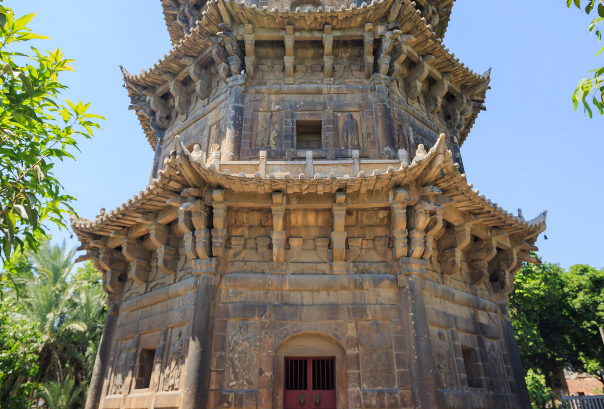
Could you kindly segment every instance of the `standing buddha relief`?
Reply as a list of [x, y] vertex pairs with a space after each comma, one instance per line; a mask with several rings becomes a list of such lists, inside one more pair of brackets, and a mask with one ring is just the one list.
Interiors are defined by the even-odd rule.
[[220, 151], [221, 147], [221, 142], [223, 135], [223, 129], [222, 125], [223, 121], [222, 119], [210, 126], [210, 132], [208, 144], [208, 153], [207, 160], [211, 160], [213, 152]]
[[341, 128], [341, 146], [346, 149], [357, 149], [361, 148], [359, 133], [359, 125], [357, 119], [353, 117], [353, 114], [349, 112], [350, 113], [346, 113], [345, 118]]
[[277, 149], [278, 145], [279, 136], [278, 127], [278, 121], [273, 118], [273, 113], [268, 111], [261, 120], [258, 121], [255, 145], [255, 149]]
[[227, 387], [235, 389], [249, 389], [254, 387], [257, 370], [256, 368], [258, 362], [257, 353], [259, 342], [257, 331], [255, 327], [250, 330], [250, 323], [244, 320], [239, 322], [236, 328], [229, 331], [228, 340], [228, 351], [229, 357], [228, 361], [229, 367], [229, 377], [227, 383]]

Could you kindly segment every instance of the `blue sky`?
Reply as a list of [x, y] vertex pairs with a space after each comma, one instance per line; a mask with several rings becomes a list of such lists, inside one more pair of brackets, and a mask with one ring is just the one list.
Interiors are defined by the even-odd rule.
[[[480, 115], [462, 149], [467, 178], [481, 193], [514, 214], [521, 207], [526, 218], [534, 217], [544, 210], [548, 210], [547, 241], [542, 235], [537, 243], [542, 259], [567, 267], [579, 263], [604, 268], [604, 250], [600, 246], [604, 214], [599, 204], [604, 198], [601, 190], [603, 177], [602, 154], [604, 147], [603, 118], [586, 119], [581, 112], [574, 113], [570, 97], [578, 81], [591, 69], [604, 65], [604, 57], [594, 58], [599, 48], [596, 40], [587, 30], [590, 19], [576, 9], [568, 11], [563, 0], [456, 0], [445, 41], [446, 47], [477, 73], [493, 67], [491, 87], [486, 100], [487, 111]], [[49, 36], [53, 39], [31, 45], [52, 50], [59, 45], [69, 58], [75, 59], [76, 74], [67, 74], [63, 79], [70, 88], [63, 95], [71, 101], [92, 101], [91, 112], [105, 116], [102, 130], [92, 140], [81, 141], [77, 160], [58, 164], [55, 169], [67, 192], [79, 198], [74, 207], [82, 217], [93, 218], [101, 208], [113, 209], [144, 188], [148, 182], [153, 153], [133, 112], [128, 110], [129, 100], [123, 85], [119, 64], [134, 73], [150, 67], [169, 50], [170, 46], [159, 0], [107, 0], [98, 2], [75, 0], [22, 0], [4, 2], [19, 15], [34, 12], [38, 13], [30, 27], [37, 33]], [[70, 244], [77, 245], [70, 232], [52, 230], [54, 240], [67, 239]]]

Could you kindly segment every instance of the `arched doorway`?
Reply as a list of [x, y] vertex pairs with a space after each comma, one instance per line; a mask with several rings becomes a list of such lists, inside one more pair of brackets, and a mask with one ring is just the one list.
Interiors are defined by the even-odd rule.
[[273, 409], [346, 409], [346, 354], [344, 348], [333, 338], [324, 334], [307, 332], [294, 335], [282, 342], [277, 348], [274, 355], [274, 360], [275, 375]]

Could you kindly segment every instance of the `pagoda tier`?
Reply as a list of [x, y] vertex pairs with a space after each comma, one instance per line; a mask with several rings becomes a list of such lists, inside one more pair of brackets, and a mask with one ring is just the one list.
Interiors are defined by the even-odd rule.
[[[204, 10], [205, 2], [200, 0], [189, 0], [185, 1], [175, 0], [161, 0], [165, 20], [173, 44], [179, 43], [198, 26], [197, 22], [201, 17]], [[435, 33], [436, 37], [442, 39], [446, 31], [455, 0], [416, 0], [415, 5], [421, 16]], [[287, 8], [293, 11], [296, 2], [286, 2], [274, 0], [245, 1], [246, 6], [261, 9], [268, 7], [266, 9], [283, 11]], [[342, 6], [349, 9], [351, 6], [362, 7], [362, 1], [345, 1], [337, 0], [323, 3], [323, 8], [332, 7], [336, 10], [340, 10]]]
[[[228, 78], [246, 71], [246, 84], [251, 94], [256, 86], [271, 85], [324, 85], [321, 89], [299, 92], [316, 94], [347, 93], [346, 85], [364, 86], [368, 95], [383, 87], [389, 95], [388, 108], [393, 119], [385, 126], [383, 139], [373, 150], [361, 153], [380, 158], [387, 147], [394, 151], [402, 147], [414, 154], [414, 145], [421, 141], [427, 146], [433, 145], [439, 133], [447, 134], [459, 165], [464, 169], [458, 149], [465, 140], [479, 112], [484, 109], [485, 94], [490, 80], [489, 72], [481, 76], [467, 68], [446, 49], [419, 10], [417, 3], [386, 0], [336, 10], [328, 6], [297, 8], [292, 12], [288, 8], [268, 10], [226, 0], [205, 3], [199, 23], [155, 65], [135, 76], [123, 70], [128, 91], [132, 101], [131, 109], [135, 110], [152, 147], [156, 149], [157, 130], [178, 129], [171, 124], [182, 121], [191, 111], [199, 111], [226, 91]], [[294, 158], [293, 144], [284, 140], [279, 149], [269, 152], [269, 156]], [[228, 152], [243, 159], [258, 154], [254, 152]], [[175, 135], [172, 131], [164, 141], [164, 146]], [[407, 143], [396, 145], [403, 139], [410, 139]], [[398, 137], [397, 132], [406, 134], [405, 138]], [[286, 93], [297, 93], [295, 87]]]
[[[375, 408], [370, 394], [389, 393], [393, 408], [429, 407], [434, 408], [527, 408], [520, 360], [507, 312], [507, 298], [522, 262], [541, 263], [528, 253], [535, 250], [534, 241], [545, 228], [545, 213], [531, 221], [512, 215], [473, 191], [446, 150], [444, 134], [429, 152], [419, 152], [412, 162], [388, 160], [321, 161], [310, 158], [305, 162], [265, 160], [221, 162], [218, 156], [208, 168], [181, 143], [166, 156], [164, 168], [145, 190], [111, 212], [103, 212], [93, 220], [73, 220], [72, 226], [86, 252], [78, 261], [92, 260], [103, 275], [103, 287], [109, 295], [110, 310], [88, 398], [105, 408], [282, 408], [284, 395], [282, 377], [284, 355], [309, 356], [334, 353], [339, 382], [333, 398], [340, 408]], [[370, 333], [379, 334], [384, 352], [380, 380], [372, 378], [372, 360], [363, 360], [361, 371], [355, 361], [359, 349], [371, 353]], [[250, 335], [240, 351], [237, 337]]]

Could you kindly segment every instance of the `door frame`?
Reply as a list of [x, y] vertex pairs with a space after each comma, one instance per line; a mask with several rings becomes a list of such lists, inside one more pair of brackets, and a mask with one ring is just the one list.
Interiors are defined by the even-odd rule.
[[347, 390], [346, 353], [342, 345], [336, 340], [328, 335], [317, 333], [299, 333], [287, 339], [280, 344], [274, 353], [274, 373], [273, 409], [283, 409], [284, 400], [285, 372], [285, 357], [313, 358], [322, 357], [331, 358], [335, 357], [335, 371], [336, 409], [346, 409], [347, 405], [346, 394]]

